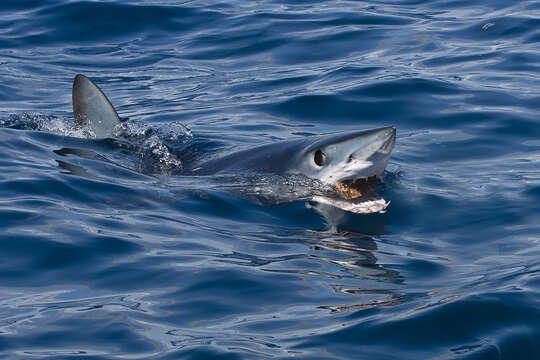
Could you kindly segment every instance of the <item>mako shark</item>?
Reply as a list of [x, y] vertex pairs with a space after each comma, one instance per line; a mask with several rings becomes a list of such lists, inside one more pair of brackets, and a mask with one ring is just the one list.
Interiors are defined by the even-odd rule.
[[[246, 172], [255, 174], [290, 175], [298, 175], [313, 179], [335, 188], [338, 197], [330, 197], [315, 195], [311, 199], [319, 203], [328, 204], [351, 212], [362, 213], [384, 212], [388, 204], [385, 200], [371, 196], [370, 188], [384, 172], [397, 136], [395, 127], [383, 127], [378, 129], [306, 137], [298, 139], [286, 140], [239, 151], [198, 164], [184, 171], [189, 176], [208, 175], [235, 174]], [[118, 126], [122, 121], [110, 101], [98, 86], [86, 76], [79, 74], [74, 79], [72, 98], [76, 125], [87, 128], [96, 138], [106, 138], [113, 137]]]

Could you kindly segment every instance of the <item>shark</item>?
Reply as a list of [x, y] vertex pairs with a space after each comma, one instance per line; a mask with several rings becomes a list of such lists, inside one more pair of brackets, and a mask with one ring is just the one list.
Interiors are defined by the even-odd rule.
[[[387, 165], [396, 140], [396, 127], [386, 126], [375, 129], [310, 136], [274, 142], [234, 152], [195, 164], [184, 170], [184, 175], [197, 176], [214, 176], [244, 173], [261, 175], [298, 176], [316, 181], [332, 189], [333, 196], [315, 192], [311, 197], [312, 201], [355, 213], [365, 214], [385, 211], [389, 203], [374, 194], [371, 190], [379, 181]], [[93, 81], [84, 75], [78, 74], [74, 79], [72, 95], [73, 109], [76, 125], [87, 129], [97, 140], [113, 137], [122, 120], [106, 95]]]

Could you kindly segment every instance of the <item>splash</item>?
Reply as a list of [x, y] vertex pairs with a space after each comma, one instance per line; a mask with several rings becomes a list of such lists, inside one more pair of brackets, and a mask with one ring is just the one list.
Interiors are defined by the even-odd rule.
[[23, 113], [19, 114], [12, 114], [6, 119], [0, 119], [0, 127], [21, 130], [30, 130], [48, 132], [64, 136], [68, 136], [78, 138], [95, 138], [95, 136], [91, 130], [77, 126], [73, 120], [69, 119], [35, 113]]
[[[167, 124], [144, 124], [129, 119], [117, 126], [114, 132], [115, 144], [125, 141], [134, 152], [123, 159], [124, 165], [131, 169], [142, 173], [155, 175], [162, 174], [176, 174], [183, 170], [183, 162], [180, 158], [176, 149], [191, 141], [192, 135], [190, 129], [178, 121]], [[0, 127], [21, 130], [29, 130], [46, 132], [59, 135], [92, 140], [97, 138], [91, 129], [77, 125], [73, 119], [35, 113], [11, 114], [7, 119], [0, 119]], [[133, 160], [129, 161], [132, 156]]]
[[179, 157], [175, 149], [191, 141], [192, 137], [191, 129], [179, 122], [175, 122], [155, 125], [151, 124], [144, 124], [136, 121], [128, 120], [118, 125], [115, 133], [115, 137], [126, 140], [135, 145], [137, 154], [137, 170], [146, 173], [171, 175], [182, 171], [184, 167], [183, 161]]

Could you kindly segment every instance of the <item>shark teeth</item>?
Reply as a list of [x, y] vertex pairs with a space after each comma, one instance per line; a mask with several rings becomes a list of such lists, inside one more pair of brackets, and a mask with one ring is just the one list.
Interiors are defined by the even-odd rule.
[[381, 198], [371, 200], [359, 201], [353, 201], [341, 199], [331, 198], [320, 196], [314, 196], [312, 200], [319, 203], [328, 204], [343, 210], [359, 214], [385, 213], [386, 209], [390, 203]]

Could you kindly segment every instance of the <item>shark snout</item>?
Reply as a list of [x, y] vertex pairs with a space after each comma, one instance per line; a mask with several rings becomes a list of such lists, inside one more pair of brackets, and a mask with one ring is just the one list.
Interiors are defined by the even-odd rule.
[[382, 174], [387, 164], [396, 139], [396, 128], [392, 126], [378, 129], [367, 135], [363, 142], [362, 146], [358, 147], [349, 157], [349, 161], [346, 167], [348, 174], [355, 174], [356, 177], [364, 177], [377, 176]]
[[386, 127], [374, 130], [374, 131], [366, 135], [365, 141], [360, 142], [358, 148], [354, 150], [350, 156], [351, 159], [355, 159], [361, 161], [369, 160], [371, 158], [376, 155], [388, 156], [392, 150], [395, 143], [396, 133], [396, 128], [392, 126], [393, 127]]
[[386, 140], [384, 140], [382, 145], [379, 150], [379, 152], [384, 153], [390, 154], [391, 150], [392, 150], [395, 143], [396, 135], [396, 128], [392, 126], [392, 127], [383, 128], [381, 131], [382, 132], [381, 137]]

